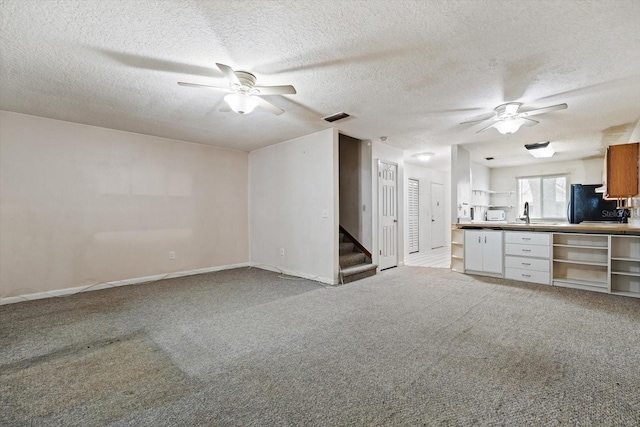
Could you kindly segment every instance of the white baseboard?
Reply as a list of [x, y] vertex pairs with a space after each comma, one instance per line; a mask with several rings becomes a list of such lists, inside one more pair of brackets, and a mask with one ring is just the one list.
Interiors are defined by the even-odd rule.
[[282, 269], [268, 265], [259, 263], [255, 263], [251, 262], [251, 267], [253, 267], [288, 275], [302, 278], [319, 282], [330, 285], [338, 285], [338, 279], [331, 279], [323, 277], [315, 276], [303, 273], [287, 270]]
[[0, 298], [0, 305], [47, 298], [64, 296], [78, 293], [104, 289], [120, 286], [130, 285], [151, 282], [163, 279], [168, 279], [206, 273], [232, 269], [251, 266], [249, 262], [227, 265], [183, 271], [129, 279], [117, 280], [119, 281], [106, 282], [94, 285], [87, 285], [83, 286], [22, 295], [11, 297]]

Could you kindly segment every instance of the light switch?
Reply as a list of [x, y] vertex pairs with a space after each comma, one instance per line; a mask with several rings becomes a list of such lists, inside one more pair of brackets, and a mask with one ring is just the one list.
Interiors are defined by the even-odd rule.
[[324, 209], [321, 212], [322, 219], [323, 218], [327, 218], [328, 216], [328, 210]]

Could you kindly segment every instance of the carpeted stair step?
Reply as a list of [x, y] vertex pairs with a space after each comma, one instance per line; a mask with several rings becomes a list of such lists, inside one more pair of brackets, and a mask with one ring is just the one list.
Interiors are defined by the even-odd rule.
[[340, 242], [339, 245], [339, 255], [342, 255], [347, 254], [353, 252], [354, 247], [355, 247], [354, 243], [350, 242]]
[[348, 283], [368, 277], [372, 276], [376, 274], [377, 265], [373, 264], [360, 264], [355, 266], [350, 267], [341, 270], [340, 274], [342, 283]]
[[347, 254], [339, 256], [339, 264], [342, 269], [360, 264], [364, 264], [366, 257], [364, 253], [358, 252], [352, 252]]

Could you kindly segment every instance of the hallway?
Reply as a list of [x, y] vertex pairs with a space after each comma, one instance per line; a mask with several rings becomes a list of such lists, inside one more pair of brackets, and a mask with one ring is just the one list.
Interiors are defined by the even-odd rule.
[[405, 265], [410, 266], [416, 266], [438, 268], [450, 268], [450, 247], [442, 247], [440, 248], [417, 252], [409, 255], [405, 258]]

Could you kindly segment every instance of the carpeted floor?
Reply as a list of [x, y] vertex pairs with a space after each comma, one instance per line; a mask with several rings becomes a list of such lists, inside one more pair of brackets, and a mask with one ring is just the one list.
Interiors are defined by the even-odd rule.
[[0, 306], [0, 426], [106, 425], [122, 426], [293, 425], [602, 425], [640, 426], [640, 300], [580, 291], [462, 275], [443, 269], [400, 267], [345, 286], [326, 287], [315, 282], [286, 278], [258, 269], [239, 269], [85, 293], [67, 297]]

